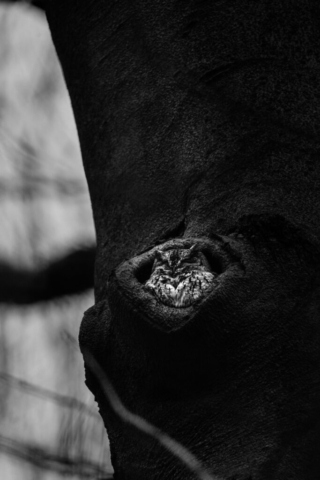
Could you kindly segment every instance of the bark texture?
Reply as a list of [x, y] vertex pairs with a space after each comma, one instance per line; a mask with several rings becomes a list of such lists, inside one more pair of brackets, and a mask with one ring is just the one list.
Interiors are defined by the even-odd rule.
[[[48, 0], [47, 16], [73, 104], [93, 207], [97, 236], [96, 305], [85, 314], [80, 335], [81, 347], [89, 349], [112, 380], [124, 404], [186, 445], [215, 474], [227, 480], [315, 480], [320, 470], [320, 379], [319, 279], [320, 247], [320, 141], [320, 35], [320, 3], [315, 0], [259, 0], [255, 1], [145, 0], [128, 1]], [[183, 309], [167, 306], [143, 287], [151, 275], [158, 248], [190, 248], [194, 244], [212, 262], [221, 266], [215, 287], [201, 302]], [[95, 377], [88, 368], [86, 381], [96, 396], [110, 439], [115, 475], [118, 480], [192, 479], [178, 461], [123, 423], [112, 412]]]

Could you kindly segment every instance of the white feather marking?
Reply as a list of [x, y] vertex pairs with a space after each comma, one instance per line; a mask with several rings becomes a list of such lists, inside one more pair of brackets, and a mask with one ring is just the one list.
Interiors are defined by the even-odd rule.
[[163, 303], [169, 306], [178, 308], [187, 307], [191, 305], [201, 298], [211, 287], [216, 274], [212, 273], [209, 269], [208, 263], [203, 254], [203, 253], [195, 250], [195, 244], [189, 249], [176, 248], [164, 251], [158, 250], [154, 264], [151, 276], [144, 286], [150, 291]]

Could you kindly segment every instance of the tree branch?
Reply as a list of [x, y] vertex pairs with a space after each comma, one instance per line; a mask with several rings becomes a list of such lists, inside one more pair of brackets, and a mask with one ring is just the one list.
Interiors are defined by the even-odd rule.
[[42, 268], [35, 270], [30, 270], [17, 267], [0, 259], [0, 276], [1, 280], [0, 297], [0, 302], [4, 303], [19, 304], [29, 304], [38, 302], [52, 300], [67, 295], [77, 294], [93, 287], [94, 273], [95, 247], [83, 248], [70, 253], [51, 262]]
[[28, 4], [37, 8], [43, 11], [45, 11], [45, 6], [46, 0], [0, 0], [1, 3], [21, 3]]
[[98, 381], [106, 398], [115, 414], [124, 422], [134, 427], [144, 434], [154, 439], [175, 457], [190, 471], [194, 474], [195, 478], [202, 480], [221, 480], [221, 478], [211, 474], [202, 464], [188, 449], [142, 417], [129, 411], [122, 402], [109, 379], [106, 373], [95, 359], [88, 349], [82, 350], [86, 365], [91, 371]]
[[76, 398], [60, 394], [37, 385], [35, 385], [22, 379], [15, 377], [7, 372], [0, 371], [0, 384], [6, 384], [9, 389], [14, 389], [18, 390], [22, 393], [35, 396], [53, 402], [60, 407], [68, 408], [73, 410], [77, 410], [83, 414], [85, 414], [100, 421], [101, 417], [91, 408]]
[[105, 480], [114, 478], [113, 477], [112, 473], [106, 472], [104, 468], [99, 464], [81, 456], [73, 458], [68, 456], [60, 455], [56, 452], [52, 452], [45, 448], [25, 442], [20, 441], [1, 435], [0, 436], [0, 452], [5, 454], [10, 455], [25, 461], [29, 464], [33, 465], [44, 470], [58, 473], [60, 475], [74, 476], [91, 479], [98, 475], [101, 479], [101, 474]]

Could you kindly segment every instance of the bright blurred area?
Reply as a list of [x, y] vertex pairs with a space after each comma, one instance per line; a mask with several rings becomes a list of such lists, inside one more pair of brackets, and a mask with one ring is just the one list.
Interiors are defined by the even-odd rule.
[[[82, 165], [77, 135], [69, 98], [44, 15], [31, 7], [18, 5], [0, 5], [0, 256], [13, 264], [32, 268], [78, 246], [92, 245], [94, 241], [94, 230], [90, 203]], [[93, 304], [92, 291], [83, 294], [28, 306], [0, 305], [0, 480], [53, 480], [87, 478], [93, 479], [104, 478], [111, 470], [107, 437], [92, 395], [85, 386], [83, 363], [77, 340], [80, 323], [84, 311]]]

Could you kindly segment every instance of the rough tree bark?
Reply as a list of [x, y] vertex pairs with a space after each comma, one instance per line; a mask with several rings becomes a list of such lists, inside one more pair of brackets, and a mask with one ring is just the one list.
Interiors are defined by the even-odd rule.
[[[47, 17], [72, 100], [91, 197], [97, 234], [96, 303], [85, 315], [79, 341], [84, 352], [89, 350], [111, 379], [124, 404], [186, 445], [216, 475], [227, 480], [316, 480], [320, 471], [320, 330], [319, 326], [320, 200], [319, 128], [320, 122], [320, 3], [315, 0], [265, 0], [233, 2], [225, 0], [109, 0], [46, 0]], [[95, 395], [109, 435], [115, 476], [118, 480], [187, 479], [194, 477], [171, 455], [119, 420], [111, 409], [93, 372], [87, 367], [87, 384]], [[202, 272], [212, 272], [212, 286], [186, 306], [169, 305], [178, 291], [177, 272], [189, 268], [181, 288]], [[166, 287], [167, 303], [159, 293], [166, 281]]]

